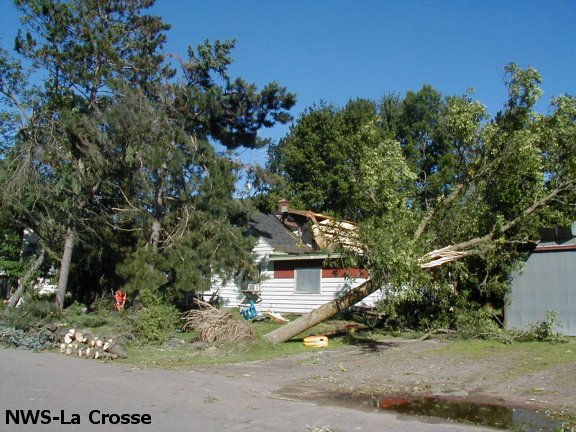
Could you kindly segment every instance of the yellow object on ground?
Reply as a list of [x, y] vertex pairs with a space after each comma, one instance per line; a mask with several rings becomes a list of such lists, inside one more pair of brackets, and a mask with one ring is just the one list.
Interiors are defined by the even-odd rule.
[[328, 337], [326, 336], [308, 336], [310, 337], [306, 337], [303, 339], [305, 347], [306, 346], [311, 347], [321, 348], [319, 347], [327, 347], [328, 345]]

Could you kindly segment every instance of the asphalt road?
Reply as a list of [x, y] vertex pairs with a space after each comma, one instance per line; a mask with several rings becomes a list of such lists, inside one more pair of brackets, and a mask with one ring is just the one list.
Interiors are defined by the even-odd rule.
[[[98, 362], [49, 353], [38, 353], [9, 349], [0, 349], [0, 431], [59, 431], [109, 431], [114, 432], [129, 431], [196, 432], [245, 431], [314, 432], [383, 431], [415, 432], [434, 431], [478, 431], [491, 429], [447, 423], [426, 423], [421, 419], [380, 412], [328, 406], [277, 397], [274, 392], [276, 385], [252, 375], [233, 376], [223, 373], [206, 373], [199, 371], [173, 371], [157, 369], [135, 369], [125, 365]], [[110, 420], [117, 421], [122, 414], [139, 415], [141, 421], [147, 413], [152, 424], [108, 424]], [[20, 416], [29, 411], [33, 414], [38, 413], [38, 424], [24, 424]]]

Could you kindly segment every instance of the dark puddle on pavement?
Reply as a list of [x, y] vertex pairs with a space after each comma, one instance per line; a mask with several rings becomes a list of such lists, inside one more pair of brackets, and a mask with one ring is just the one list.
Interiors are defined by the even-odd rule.
[[432, 397], [427, 397], [415, 400], [396, 397], [385, 397], [380, 399], [374, 399], [374, 405], [380, 409], [407, 415], [434, 417], [456, 422], [468, 423], [502, 429], [511, 429], [515, 431], [532, 432], [540, 431], [545, 432], [558, 430], [562, 422], [548, 417], [545, 413], [541, 412], [495, 405], [479, 404], [463, 401], [446, 400]]

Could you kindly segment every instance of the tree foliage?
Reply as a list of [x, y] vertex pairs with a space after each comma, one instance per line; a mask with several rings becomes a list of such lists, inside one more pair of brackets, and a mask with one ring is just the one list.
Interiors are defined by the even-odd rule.
[[310, 108], [304, 112], [285, 138], [270, 148], [270, 170], [284, 177], [287, 190], [281, 192], [289, 195], [294, 204], [311, 210], [330, 212], [342, 218], [356, 220], [362, 218], [367, 208], [365, 202], [366, 198], [360, 185], [362, 169], [363, 150], [368, 148], [370, 143], [361, 143], [361, 133], [366, 124], [374, 119], [376, 107], [372, 102], [360, 99], [349, 102], [342, 110], [324, 103]]
[[[23, 27], [16, 37], [16, 52], [42, 76], [37, 86], [31, 85], [18, 61], [10, 58], [5, 50], [0, 53], [1, 92], [5, 106], [1, 119], [6, 151], [1, 178], [4, 194], [3, 204], [17, 215], [20, 225], [33, 228], [54, 260], [61, 261], [58, 302], [62, 307], [65, 291], [72, 291], [77, 298], [88, 299], [92, 290], [116, 289], [124, 285], [132, 292], [162, 287], [174, 299], [185, 293], [207, 288], [215, 273], [226, 279], [251, 264], [250, 242], [242, 235], [248, 208], [233, 198], [241, 166], [215, 150], [216, 143], [230, 150], [266, 145], [258, 135], [260, 129], [287, 122], [296, 97], [274, 81], [260, 89], [241, 78], [231, 78], [228, 72], [234, 41], [203, 42], [196, 48], [189, 47], [187, 59], [173, 61], [162, 50], [169, 27], [159, 18], [145, 13], [155, 3], [151, 0], [96, 1], [16, 0], [14, 4], [23, 16]], [[73, 288], [68, 290], [68, 273]]]
[[[505, 68], [508, 99], [501, 111], [491, 118], [482, 104], [474, 100], [471, 90], [462, 96], [443, 97], [429, 85], [403, 96], [388, 95], [377, 104], [363, 100], [362, 105], [371, 107], [353, 128], [343, 128], [351, 107], [311, 107], [295, 124], [288, 135], [272, 150], [270, 168], [287, 179], [288, 186], [281, 192], [298, 205], [318, 211], [356, 219], [360, 225], [365, 251], [359, 258], [370, 270], [376, 286], [386, 287], [390, 305], [412, 304], [419, 316], [445, 316], [446, 310], [469, 307], [462, 300], [502, 306], [509, 282], [509, 275], [525, 252], [526, 241], [538, 238], [537, 227], [568, 223], [576, 217], [573, 203], [576, 181], [574, 166], [575, 98], [566, 94], [553, 100], [548, 114], [540, 114], [533, 108], [541, 95], [541, 77], [535, 69], [510, 64]], [[434, 261], [449, 255], [453, 257], [440, 267]], [[420, 325], [429, 325], [419, 318]]]

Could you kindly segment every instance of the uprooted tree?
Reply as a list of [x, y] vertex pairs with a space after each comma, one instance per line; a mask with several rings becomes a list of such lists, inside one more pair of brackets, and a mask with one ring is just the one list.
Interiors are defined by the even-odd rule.
[[[461, 97], [448, 97], [440, 103], [428, 87], [402, 101], [395, 97], [385, 98], [378, 112], [375, 103], [373, 119], [358, 126], [346, 139], [354, 142], [356, 168], [352, 179], [356, 192], [364, 194], [359, 222], [362, 253], [355, 256], [356, 261], [370, 269], [371, 279], [330, 303], [267, 335], [271, 342], [283, 342], [354, 304], [377, 289], [385, 289], [390, 294], [415, 290], [435, 290], [448, 285], [453, 291], [464, 288], [475, 291], [477, 296], [503, 296], [507, 288], [506, 277], [521, 254], [520, 245], [537, 236], [537, 227], [566, 223], [575, 218], [576, 173], [576, 98], [566, 95], [553, 99], [548, 115], [537, 114], [534, 107], [541, 94], [539, 73], [532, 68], [521, 69], [512, 63], [505, 68], [509, 98], [504, 109], [490, 119], [485, 108], [467, 94]], [[308, 128], [306, 120], [317, 113], [313, 111], [306, 114], [272, 153], [281, 156], [272, 162], [278, 173], [292, 175], [303, 168], [291, 164], [306, 147], [305, 137], [316, 132]], [[301, 177], [298, 184], [300, 188], [314, 187], [316, 202], [302, 203], [318, 211], [331, 211], [313, 206], [322, 201], [311, 178]]]

